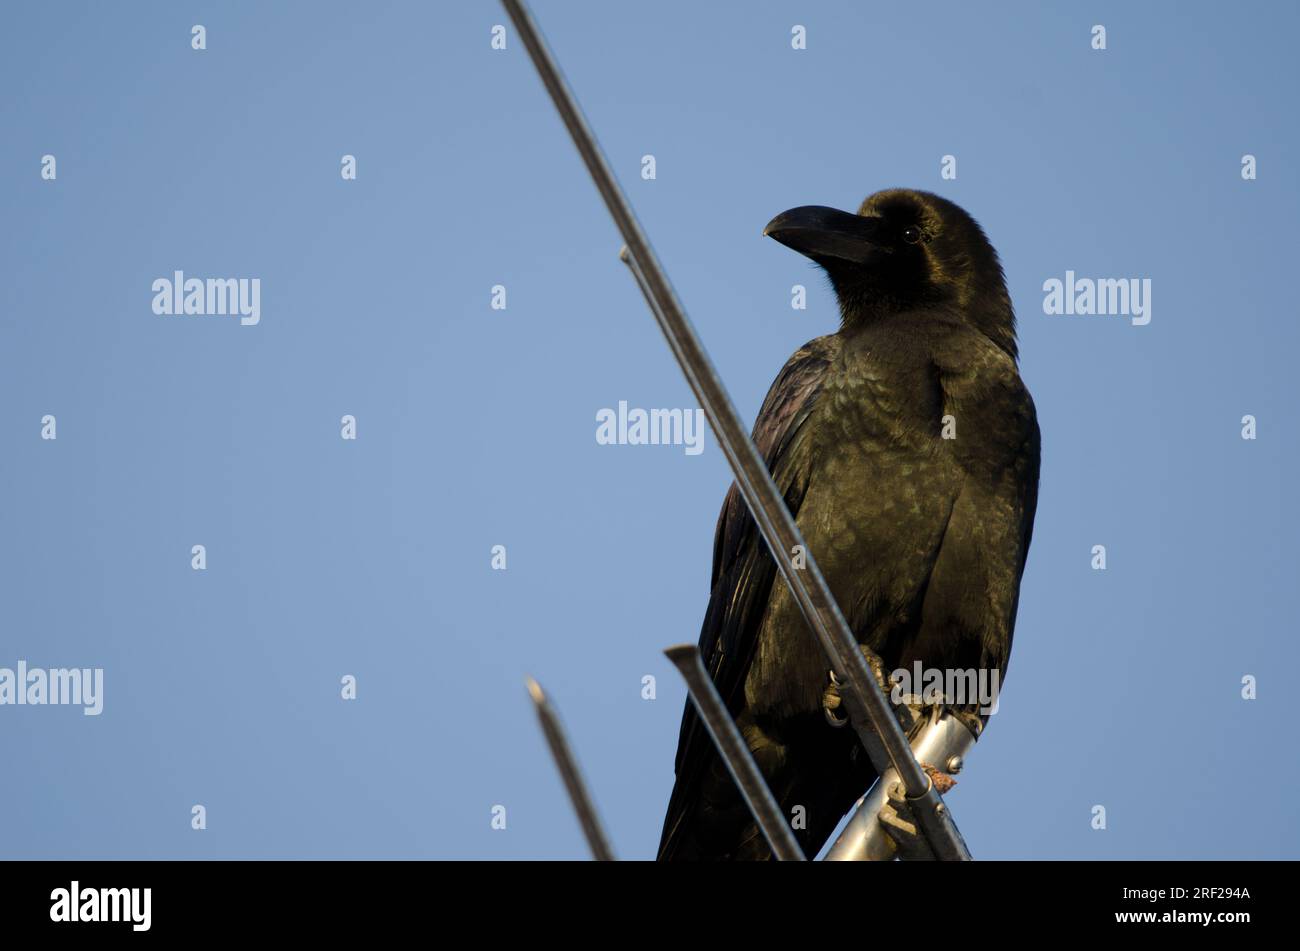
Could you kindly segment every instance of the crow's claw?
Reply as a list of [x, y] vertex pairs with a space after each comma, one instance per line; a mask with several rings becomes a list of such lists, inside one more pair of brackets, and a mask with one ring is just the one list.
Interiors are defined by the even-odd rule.
[[[828, 684], [824, 691], [822, 703], [824, 716], [832, 727], [841, 728], [849, 723], [849, 718], [836, 715], [836, 711], [843, 705], [840, 682], [833, 671], [828, 671]], [[886, 676], [883, 664], [879, 657], [863, 648], [864, 657], [881, 689], [887, 694], [891, 691], [892, 685]]]

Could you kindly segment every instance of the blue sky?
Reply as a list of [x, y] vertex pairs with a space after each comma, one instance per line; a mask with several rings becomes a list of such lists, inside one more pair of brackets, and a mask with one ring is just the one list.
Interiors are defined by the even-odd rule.
[[[604, 407], [695, 405], [617, 252], [621, 243], [512, 30], [502, 52], [489, 47], [504, 13], [492, 3], [270, 3], [12, 4], [0, 32], [0, 258], [4, 265], [0, 376], [0, 665], [104, 667], [104, 713], [90, 718], [69, 707], [0, 707], [2, 853], [19, 858], [217, 857], [578, 858], [586, 851], [528, 704], [522, 678], [534, 673], [559, 705], [620, 856], [649, 858], [658, 840], [684, 692], [660, 649], [696, 637], [706, 600], [713, 524], [730, 476], [710, 434], [699, 456], [673, 446], [598, 446], [595, 414]], [[1294, 419], [1296, 152], [1294, 37], [1300, 15], [1292, 5], [1126, 4], [563, 3], [538, 0], [534, 9], [746, 421], [790, 351], [837, 324], [831, 291], [805, 260], [759, 235], [774, 213], [802, 203], [852, 208], [884, 186], [932, 189], [968, 208], [999, 248], [1020, 322], [1022, 369], [1044, 429], [1041, 500], [1003, 703], [949, 801], [974, 855], [984, 858], [1295, 858], [1300, 848], [1287, 681], [1297, 666]], [[155, 316], [151, 283], [173, 273], [261, 279], [261, 323]], [[1152, 322], [1044, 315], [1042, 283], [1066, 274], [1152, 281]], [[793, 284], [808, 285], [807, 310], [789, 307]], [[791, 25], [807, 27], [807, 50], [790, 49]], [[343, 414], [356, 416], [357, 440], [339, 438]], [[1092, 25], [1106, 25], [1107, 50], [1090, 48]], [[1258, 179], [1242, 180], [1242, 155], [1257, 156]], [[957, 179], [940, 179], [941, 156], [957, 157]], [[357, 677], [358, 699], [340, 699], [342, 676]], [[190, 49], [192, 25], [207, 27], [207, 49]], [[190, 569], [193, 545], [207, 547], [207, 570]], [[57, 180], [41, 180], [43, 155], [57, 157]], [[1107, 546], [1107, 570], [1089, 567], [1095, 544]], [[643, 154], [656, 156], [656, 180], [639, 177]], [[207, 829], [191, 829], [192, 805], [207, 807]], [[57, 440], [40, 439], [44, 415], [57, 417]], [[1258, 439], [1240, 438], [1245, 414], [1257, 417]], [[1241, 699], [1245, 675], [1258, 677], [1258, 699]], [[490, 308], [492, 286], [507, 288], [507, 309]], [[643, 676], [657, 677], [657, 700], [642, 700]], [[489, 565], [496, 544], [508, 550], [507, 571]], [[489, 826], [496, 804], [507, 806], [507, 829]], [[346, 154], [357, 159], [356, 181], [339, 176]], [[1091, 828], [1093, 806], [1106, 806], [1107, 829]]]

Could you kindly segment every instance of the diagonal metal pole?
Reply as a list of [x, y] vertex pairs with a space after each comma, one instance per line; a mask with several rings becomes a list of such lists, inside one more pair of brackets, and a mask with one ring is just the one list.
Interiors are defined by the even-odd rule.
[[[527, 6], [520, 0], [502, 0], [541, 78], [622, 235], [649, 297], [653, 299], [652, 311], [703, 410], [736, 477], [737, 485], [771, 552], [843, 688], [844, 702], [854, 727], [880, 774], [891, 766], [897, 771], [924, 835], [937, 859], [967, 860], [971, 856], [933, 784], [917, 762], [882, 690], [867, 687], [876, 682], [816, 563], [682, 307]], [[796, 569], [791, 558], [796, 548], [805, 553], [805, 567]]]
[[598, 861], [613, 861], [615, 857], [571, 749], [555, 711], [539, 684], [529, 676], [526, 683], [543, 731], [594, 858]]
[[805, 857], [736, 725], [703, 664], [698, 648], [690, 643], [667, 648], [664, 652], [686, 681], [691, 699], [751, 812], [778, 861], [803, 861]]

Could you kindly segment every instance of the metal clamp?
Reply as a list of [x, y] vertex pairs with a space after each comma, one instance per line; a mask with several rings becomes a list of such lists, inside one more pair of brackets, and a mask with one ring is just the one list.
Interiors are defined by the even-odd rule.
[[911, 744], [916, 758], [926, 769], [929, 785], [922, 797], [909, 797], [893, 769], [886, 771], [856, 805], [854, 813], [824, 858], [829, 861], [887, 861], [897, 857], [905, 859], [931, 859], [935, 857], [923, 832], [924, 808], [916, 808], [924, 800], [939, 800], [929, 807], [941, 818], [948, 814], [936, 785], [936, 775], [952, 785], [951, 776], [960, 772], [977, 738], [965, 722], [946, 712], [937, 721], [927, 718]]

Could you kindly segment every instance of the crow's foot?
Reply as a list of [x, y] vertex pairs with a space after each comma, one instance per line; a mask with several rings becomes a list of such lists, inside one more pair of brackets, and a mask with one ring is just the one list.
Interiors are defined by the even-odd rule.
[[[824, 691], [822, 700], [824, 717], [832, 727], [841, 728], [849, 723], [848, 717], [838, 715], [843, 705], [840, 682], [833, 671], [828, 671], [828, 684]], [[885, 672], [883, 663], [877, 655], [862, 648], [865, 659], [881, 689], [888, 695], [893, 687]]]

